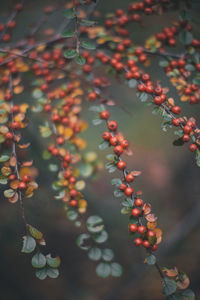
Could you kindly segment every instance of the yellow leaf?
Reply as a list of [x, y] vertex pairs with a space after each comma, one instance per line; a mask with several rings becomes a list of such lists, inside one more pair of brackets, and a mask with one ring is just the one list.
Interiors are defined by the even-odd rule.
[[75, 186], [77, 190], [83, 190], [84, 189], [86, 184], [85, 185], [85, 181], [81, 180], [80, 180], [76, 182]]
[[69, 128], [65, 128], [64, 131], [64, 135], [66, 139], [70, 139], [71, 138], [73, 134], [73, 130], [72, 129], [68, 127]]
[[24, 103], [20, 105], [20, 112], [22, 113], [26, 113], [26, 112], [29, 107], [29, 105], [25, 103]]

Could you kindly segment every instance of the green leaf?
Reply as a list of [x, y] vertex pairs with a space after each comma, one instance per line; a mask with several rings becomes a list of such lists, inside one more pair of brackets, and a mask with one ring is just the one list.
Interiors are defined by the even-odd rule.
[[84, 163], [80, 165], [79, 169], [81, 176], [85, 177], [86, 178], [90, 176], [92, 174], [93, 170], [93, 166], [91, 164], [87, 163]]
[[40, 269], [35, 272], [36, 277], [41, 280], [44, 280], [47, 276], [47, 272], [46, 268], [41, 269], [40, 271]]
[[74, 13], [73, 9], [69, 9], [64, 11], [64, 16], [68, 19], [73, 19], [75, 17], [75, 13]]
[[6, 176], [2, 175], [0, 175], [0, 184], [7, 184], [8, 182], [8, 180]]
[[91, 111], [100, 113], [102, 110], [101, 106], [90, 106], [89, 109]]
[[96, 22], [94, 21], [83, 19], [82, 19], [80, 23], [82, 24], [80, 25], [87, 26], [91, 26], [96, 24]]
[[55, 268], [52, 268], [48, 267], [47, 269], [47, 273], [48, 277], [53, 278], [57, 278], [59, 275], [59, 270]]
[[104, 226], [103, 223], [102, 225], [103, 219], [101, 217], [97, 216], [90, 216], [87, 220], [87, 224], [86, 222], [88, 230], [93, 233], [97, 233], [103, 230]]
[[123, 207], [121, 210], [121, 214], [126, 215], [124, 214], [129, 214], [131, 209], [128, 207]]
[[58, 166], [55, 164], [49, 164], [49, 166], [48, 167], [51, 172], [57, 172], [58, 170]]
[[93, 125], [96, 125], [94, 126], [99, 125], [104, 121], [102, 119], [98, 118], [97, 119], [93, 119], [92, 121]]
[[105, 150], [109, 145], [110, 144], [106, 141], [104, 141], [100, 144], [99, 145], [99, 149], [101, 150]]
[[129, 89], [130, 88], [135, 88], [137, 85], [137, 81], [134, 79], [130, 79], [128, 82]]
[[75, 59], [76, 63], [80, 65], [84, 65], [86, 63], [86, 59], [82, 56], [81, 55], [77, 55]]
[[108, 277], [111, 273], [111, 268], [109, 264], [105, 263], [99, 263], [96, 268], [96, 272], [98, 276], [104, 278]]
[[63, 32], [62, 35], [62, 36], [67, 38], [75, 36], [75, 31], [69, 30], [67, 30]]
[[163, 294], [167, 295], [168, 296], [174, 293], [175, 293], [176, 289], [177, 289], [177, 285], [175, 281], [172, 279], [168, 279], [170, 278], [165, 277], [163, 283]]
[[84, 234], [79, 235], [77, 239], [77, 244], [82, 250], [86, 250], [90, 249], [90, 245], [88, 243], [89, 241], [88, 240], [92, 237], [88, 234], [82, 233]]
[[5, 137], [1, 134], [0, 135], [0, 143], [3, 143], [5, 141]]
[[125, 196], [124, 195], [124, 194], [121, 190], [117, 189], [115, 190], [114, 191], [114, 196], [118, 198], [119, 197]]
[[104, 230], [99, 233], [95, 234], [94, 239], [96, 243], [103, 243], [107, 240], [108, 236], [108, 233]]
[[169, 64], [170, 63], [166, 60], [163, 60], [159, 62], [159, 66], [163, 67], [167, 67]]
[[200, 85], [200, 78], [194, 78], [193, 81], [194, 84], [199, 85]]
[[102, 250], [102, 256], [103, 260], [107, 261], [111, 261], [114, 257], [114, 253], [112, 249], [106, 249], [108, 248]]
[[101, 250], [99, 248], [95, 247], [93, 248], [91, 248], [88, 253], [88, 257], [92, 260], [97, 261], [101, 258]]
[[44, 151], [42, 155], [43, 159], [48, 160], [50, 159], [52, 155], [51, 154], [49, 151], [45, 150]]
[[157, 115], [159, 112], [160, 108], [158, 107], [154, 107], [153, 111], [152, 109], [152, 114], [155, 115]]
[[185, 69], [188, 71], [192, 71], [190, 72], [195, 71], [195, 69], [194, 65], [190, 64], [187, 64], [185, 67]]
[[184, 136], [183, 135], [183, 130], [182, 129], [174, 131], [174, 134], [179, 136], [180, 137]]
[[190, 289], [186, 289], [187, 290], [184, 290], [181, 292], [181, 296], [183, 296], [183, 299], [186, 300], [195, 300], [195, 296], [194, 292]]
[[70, 210], [68, 211], [67, 212], [67, 216], [70, 221], [72, 221], [76, 220], [78, 216], [78, 212], [74, 210]]
[[6, 198], [10, 198], [14, 196], [15, 192], [13, 189], [9, 189], [4, 191], [4, 195]]
[[191, 20], [191, 16], [189, 12], [183, 9], [179, 12], [179, 18], [181, 21], [185, 20], [190, 21]]
[[86, 49], [92, 50], [96, 49], [96, 47], [92, 42], [88, 41], [83, 41], [81, 44], [82, 47]]
[[36, 239], [42, 239], [43, 237], [43, 236], [42, 232], [41, 232], [32, 226], [30, 225], [28, 225], [29, 231], [33, 238], [34, 237]]
[[43, 268], [46, 264], [46, 260], [45, 256], [41, 253], [37, 253], [32, 257], [32, 261], [31, 262], [33, 267], [36, 268]]
[[111, 184], [117, 186], [119, 186], [122, 182], [120, 178], [114, 178], [111, 180]]
[[183, 142], [182, 138], [180, 138], [178, 139], [174, 141], [173, 140], [173, 145], [176, 146], [180, 146], [184, 145], [184, 140]]
[[111, 275], [114, 277], [120, 277], [122, 274], [123, 270], [120, 264], [119, 264], [115, 262], [111, 263]]
[[47, 264], [52, 268], [56, 268], [60, 266], [61, 261], [59, 256], [58, 256], [54, 258], [51, 257], [51, 254], [49, 254], [46, 256]]
[[179, 39], [182, 44], [186, 45], [190, 45], [192, 43], [193, 37], [192, 33], [188, 31], [182, 31], [179, 35]]
[[146, 101], [148, 98], [148, 94], [144, 92], [137, 92], [136, 94], [140, 101], [142, 102], [146, 102]]
[[154, 265], [156, 262], [156, 257], [153, 255], [151, 254], [147, 256], [146, 261], [148, 265]]
[[65, 51], [64, 56], [69, 59], [72, 58], [73, 58], [77, 55], [77, 51], [74, 49], [69, 49]]
[[30, 236], [24, 236], [23, 239], [24, 239], [23, 242], [23, 246], [21, 252], [26, 253], [30, 253], [34, 250], [36, 246], [36, 242], [35, 239]]
[[168, 295], [167, 300], [183, 300], [183, 298], [179, 295], [173, 294], [169, 296]]
[[7, 155], [3, 155], [1, 156], [0, 157], [0, 162], [4, 162], [8, 160], [10, 157]]

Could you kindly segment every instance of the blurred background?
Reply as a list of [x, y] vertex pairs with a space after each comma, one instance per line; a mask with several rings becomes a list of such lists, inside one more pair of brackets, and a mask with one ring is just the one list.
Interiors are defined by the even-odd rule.
[[[19, 209], [18, 204], [13, 205], [6, 202], [1, 192], [0, 208], [0, 298], [7, 300], [56, 300], [129, 300], [133, 299], [142, 300], [150, 299], [155, 300], [165, 299], [161, 294], [160, 278], [154, 267], [148, 267], [143, 263], [145, 252], [135, 248], [127, 230], [127, 217], [120, 214], [120, 203], [113, 195], [113, 188], [110, 184], [111, 175], [104, 169], [96, 182], [88, 182], [84, 193], [89, 203], [88, 214], [97, 214], [104, 217], [106, 227], [109, 233], [109, 241], [108, 246], [115, 250], [115, 260], [121, 263], [124, 269], [123, 276], [119, 278], [99, 279], [95, 273], [96, 262], [89, 261], [86, 253], [76, 246], [76, 239], [81, 230], [67, 220], [62, 205], [54, 199], [54, 192], [49, 188], [54, 177], [47, 169], [48, 163], [42, 160], [42, 153], [46, 144], [40, 139], [37, 126], [43, 122], [37, 115], [26, 131], [27, 138], [32, 144], [30, 156], [34, 159], [34, 164], [39, 170], [38, 182], [39, 188], [33, 199], [26, 200], [25, 207], [28, 221], [44, 232], [48, 251], [61, 257], [60, 275], [58, 279], [41, 281], [36, 279], [30, 262], [31, 256], [20, 253], [24, 228]], [[200, 170], [195, 164], [192, 155], [187, 147], [176, 147], [171, 144], [176, 137], [171, 129], [164, 133], [161, 128], [161, 117], [151, 114], [152, 108], [140, 103], [135, 94], [135, 89], [130, 89], [125, 85], [112, 79], [112, 87], [107, 90], [110, 96], [118, 101], [130, 114], [118, 106], [111, 108], [112, 117], [120, 123], [120, 129], [130, 141], [133, 152], [133, 156], [127, 158], [129, 169], [141, 170], [142, 174], [136, 181], [136, 187], [143, 190], [144, 200], [151, 203], [154, 211], [158, 217], [159, 227], [163, 229], [163, 242], [158, 253], [161, 265], [169, 267], [177, 266], [180, 270], [184, 270], [191, 279], [191, 287], [197, 294], [198, 298], [200, 294], [200, 273], [199, 268], [200, 258], [199, 254], [200, 248], [199, 236], [200, 232], [200, 206], [199, 202], [200, 188], [199, 180]], [[144, 26], [141, 30], [139, 25], [132, 26], [132, 35], [136, 44], [143, 44], [144, 40], [164, 27], [169, 26], [171, 21], [176, 20], [178, 11], [174, 10], [158, 17], [150, 16], [144, 18]], [[36, 22], [42, 14], [41, 8], [49, 4], [55, 4], [54, 0], [30, 0], [26, 2], [24, 10], [17, 19], [18, 25], [14, 32], [14, 40], [20, 39], [29, 30], [28, 24]], [[97, 147], [101, 140], [101, 132], [105, 129], [104, 125], [92, 126], [93, 113], [88, 111], [88, 105], [86, 101], [82, 117], [89, 122], [89, 129], [81, 135], [87, 140], [88, 150], [97, 152], [100, 159], [105, 162], [105, 157], [109, 150], [101, 151]], [[170, 87], [170, 95], [179, 101], [175, 90], [158, 66], [158, 59], [154, 58], [148, 70], [154, 80], [161, 79], [162, 85]], [[129, 1], [102, 0], [98, 7], [102, 15], [118, 8], [126, 8]], [[47, 28], [58, 28], [62, 17], [62, 9], [50, 18], [38, 35], [38, 39], [42, 38], [43, 31]], [[0, 23], [5, 21], [13, 6], [13, 1], [9, 0], [1, 2], [1, 10]], [[194, 115], [199, 122], [199, 105], [193, 106], [186, 103], [180, 103], [187, 116]], [[22, 95], [16, 97], [16, 101], [32, 103], [31, 90], [27, 87]], [[198, 20], [200, 15], [200, 2], [195, 1], [190, 13]], [[56, 4], [62, 8], [67, 2], [57, 0]]]

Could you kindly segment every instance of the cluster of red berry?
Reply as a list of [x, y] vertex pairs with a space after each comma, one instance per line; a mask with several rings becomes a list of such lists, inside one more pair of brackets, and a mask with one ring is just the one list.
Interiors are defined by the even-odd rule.
[[16, 24], [15, 18], [18, 13], [19, 12], [23, 9], [23, 5], [20, 3], [16, 3], [14, 7], [14, 11], [11, 16], [7, 24], [0, 24], [0, 34], [1, 32], [0, 39], [4, 42], [10, 42], [12, 35], [12, 30], [15, 28]]
[[[125, 78], [129, 80], [134, 79], [137, 81], [137, 88], [139, 92], [144, 93], [151, 96], [154, 104], [161, 107], [171, 118], [172, 125], [180, 127], [183, 131], [183, 141], [190, 141], [192, 138], [192, 142], [188, 148], [193, 152], [197, 150], [200, 144], [199, 139], [199, 130], [196, 125], [196, 122], [193, 117], [186, 121], [184, 116], [177, 119], [176, 115], [178, 115], [182, 112], [180, 106], [176, 106], [172, 100], [171, 102], [169, 97], [168, 99], [165, 91], [160, 84], [154, 85], [148, 73], [144, 73], [136, 64], [136, 61], [132, 59], [128, 59], [127, 66], [122, 61], [123, 56], [119, 53], [115, 53], [112, 58], [102, 52], [98, 52], [96, 56], [103, 63], [109, 64], [116, 69], [116, 71], [121, 73], [124, 72]], [[90, 101], [95, 101], [98, 95], [98, 93], [94, 90], [89, 93], [88, 97]], [[193, 124], [190, 131], [187, 134], [187, 140], [184, 136], [185, 132], [184, 127], [188, 122]], [[143, 58], [144, 56], [142, 49], [138, 48], [138, 52], [137, 49], [135, 51], [139, 56]], [[195, 87], [195, 85], [192, 86]]]
[[[156, 235], [154, 231], [147, 228], [145, 216], [144, 212], [146, 207], [146, 205], [142, 199], [138, 197], [134, 190], [130, 185], [135, 179], [133, 172], [127, 171], [127, 167], [126, 162], [122, 160], [121, 156], [126, 150], [129, 146], [129, 142], [117, 131], [118, 127], [118, 123], [114, 120], [110, 120], [110, 114], [108, 110], [102, 110], [99, 115], [101, 119], [106, 121], [107, 128], [108, 130], [103, 132], [102, 136], [103, 140], [108, 141], [109, 145], [113, 147], [113, 151], [117, 159], [116, 164], [117, 168], [123, 172], [123, 183], [118, 186], [118, 189], [123, 192], [126, 197], [129, 197], [135, 201], [131, 210], [131, 214], [134, 219], [134, 223], [129, 224], [129, 230], [133, 233], [138, 232], [140, 235], [140, 237], [135, 239], [134, 242], [136, 246], [142, 245], [150, 250], [155, 251], [158, 247]], [[91, 102], [91, 93], [88, 94], [89, 101]], [[99, 96], [98, 93], [95, 93], [95, 100]], [[95, 78], [92, 82], [96, 82], [98, 78]], [[94, 101], [93, 97], [92, 101]]]

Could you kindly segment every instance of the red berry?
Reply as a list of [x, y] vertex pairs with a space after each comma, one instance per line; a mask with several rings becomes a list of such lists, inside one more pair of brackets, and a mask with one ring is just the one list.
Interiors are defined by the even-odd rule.
[[115, 121], [109, 121], [107, 125], [108, 129], [114, 131], [117, 129], [118, 125], [119, 124]]
[[141, 235], [142, 234], [146, 232], [146, 227], [144, 226], [140, 226], [138, 227], [138, 231]]
[[16, 179], [16, 176], [13, 174], [12, 173], [9, 177], [9, 181], [10, 179], [11, 181]]
[[102, 111], [100, 114], [100, 118], [106, 120], [109, 118], [110, 114], [108, 111]]
[[111, 136], [111, 133], [109, 132], [103, 132], [102, 137], [104, 140], [110, 140]]
[[138, 228], [136, 224], [130, 224], [129, 227], [130, 232], [136, 232]]
[[178, 126], [179, 126], [181, 122], [180, 121], [178, 118], [176, 118], [172, 120], [172, 124], [177, 127]]
[[135, 178], [131, 173], [130, 173], [126, 175], [126, 181], [129, 182], [133, 182]]
[[117, 154], [119, 157], [123, 152], [123, 147], [119, 145], [118, 145], [116, 146], [115, 146], [113, 150], [115, 154]]
[[94, 101], [96, 100], [97, 96], [98, 95], [94, 92], [90, 92], [88, 95], [88, 99], [93, 102]]
[[149, 248], [151, 245], [149, 241], [148, 240], [144, 240], [143, 242], [143, 246], [146, 248]]
[[119, 141], [117, 137], [115, 136], [111, 136], [111, 137], [109, 141], [112, 146], [116, 146], [117, 145]]
[[144, 203], [142, 199], [139, 198], [135, 200], [135, 206], [138, 206], [139, 207], [143, 205]]
[[[131, 213], [133, 213], [131, 214], [135, 217], [139, 217], [141, 214], [141, 213], [140, 209], [136, 208], [133, 208]], [[125, 189], [125, 191], [126, 191], [126, 190]]]
[[5, 135], [5, 139], [8, 140], [9, 140], [13, 139], [13, 134], [11, 132], [7, 132]]
[[181, 109], [180, 106], [176, 106], [172, 107], [172, 112], [175, 114], [180, 114], [181, 113]]
[[65, 141], [64, 137], [61, 136], [57, 138], [56, 141], [58, 145], [62, 145], [66, 142]]
[[74, 199], [73, 198], [70, 202], [70, 206], [75, 207], [78, 205], [78, 201]]
[[153, 245], [151, 249], [152, 251], [156, 251], [158, 249], [158, 245], [156, 244], [154, 245]]
[[118, 161], [117, 166], [118, 169], [121, 170], [126, 168], [126, 163], [123, 161]]
[[154, 237], [156, 235], [154, 231], [150, 230], [147, 232], [147, 237]]
[[154, 99], [154, 103], [157, 105], [161, 105], [163, 102], [162, 98], [160, 97], [162, 96], [156, 96]]
[[124, 192], [126, 196], [131, 196], [132, 195], [134, 191], [131, 187], [127, 187]]
[[141, 238], [138, 238], [134, 240], [134, 244], [137, 246], [143, 245], [142, 244], [143, 242]]
[[19, 183], [18, 188], [21, 190], [26, 189], [26, 185], [27, 186], [25, 182], [23, 182], [23, 181]]
[[31, 180], [30, 176], [29, 175], [25, 175], [22, 177], [22, 181], [25, 182], [30, 182]]
[[195, 152], [197, 149], [197, 145], [195, 144], [190, 144], [189, 148], [191, 152]]
[[73, 198], [77, 196], [78, 195], [78, 191], [76, 189], [72, 189], [71, 191], [70, 189], [70, 196]]
[[127, 149], [129, 146], [129, 142], [126, 140], [122, 140], [120, 144], [124, 149]]
[[183, 129], [184, 133], [188, 134], [192, 131], [192, 127], [187, 125], [185, 125]]
[[126, 189], [126, 185], [125, 184], [121, 184], [117, 187], [122, 191], [124, 191]]
[[188, 134], [184, 134], [182, 138], [182, 139], [184, 142], [188, 142], [190, 140], [190, 136]]

